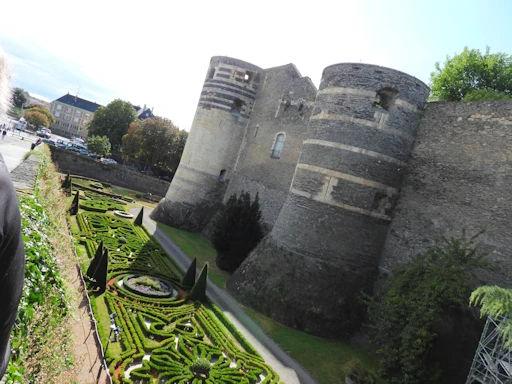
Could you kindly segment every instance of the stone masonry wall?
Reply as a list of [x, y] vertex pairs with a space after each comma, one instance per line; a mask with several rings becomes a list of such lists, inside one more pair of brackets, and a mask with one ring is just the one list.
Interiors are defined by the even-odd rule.
[[429, 103], [420, 125], [397, 206], [387, 236], [380, 263], [381, 271], [390, 271], [396, 266], [408, 263], [418, 254], [424, 251], [443, 235], [460, 234], [464, 227], [469, 235], [486, 228], [486, 233], [481, 236], [482, 249], [489, 252], [492, 259], [500, 263], [499, 272], [493, 274], [479, 273], [483, 282], [512, 287], [512, 244], [509, 239], [512, 231], [512, 101], [458, 103], [450, 102]]
[[65, 172], [70, 171], [70, 173], [100, 180], [122, 187], [127, 188], [146, 193], [150, 193], [159, 196], [165, 196], [170, 184], [169, 182], [134, 171], [120, 165], [102, 164], [98, 160], [63, 149], [56, 147], [51, 147], [52, 159], [58, 166], [60, 172]]
[[[316, 89], [309, 78], [301, 76], [293, 64], [268, 69], [262, 73], [260, 89], [251, 115], [251, 119], [242, 146], [241, 153], [227, 192], [225, 196], [225, 201], [234, 193], [239, 193], [243, 190], [249, 192], [252, 198], [258, 193], [264, 222], [267, 229], [271, 229], [277, 218], [288, 193], [305, 136], [316, 93]], [[278, 134], [285, 134], [284, 145], [279, 158], [272, 158], [272, 151]]]
[[[287, 325], [321, 336], [346, 335], [360, 325], [363, 309], [358, 297], [361, 291], [370, 292], [377, 274], [380, 256], [403, 174], [429, 90], [427, 86], [411, 76], [401, 72], [379, 66], [347, 63], [330, 66], [325, 69], [288, 196], [270, 234], [250, 255], [228, 281], [227, 287], [241, 302], [258, 310]], [[275, 268], [280, 262], [283, 268]]]

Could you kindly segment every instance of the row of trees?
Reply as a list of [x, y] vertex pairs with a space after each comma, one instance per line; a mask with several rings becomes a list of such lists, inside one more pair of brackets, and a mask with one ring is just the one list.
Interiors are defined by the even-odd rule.
[[137, 120], [137, 114], [131, 103], [117, 99], [105, 106], [100, 107], [94, 114], [92, 119], [88, 124], [89, 136], [88, 145], [92, 140], [104, 142], [103, 137], [107, 138], [113, 148], [121, 149], [124, 160], [132, 158], [144, 161], [146, 169], [154, 166], [174, 172], [179, 163], [188, 135], [186, 131], [180, 129], [169, 119], [158, 117], [141, 120]]

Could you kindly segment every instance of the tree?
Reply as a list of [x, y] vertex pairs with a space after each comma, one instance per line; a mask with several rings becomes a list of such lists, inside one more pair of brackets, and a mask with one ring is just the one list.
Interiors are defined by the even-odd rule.
[[127, 134], [123, 136], [122, 141], [122, 149], [123, 159], [126, 160], [131, 157], [134, 158], [138, 158], [141, 151], [142, 132], [142, 128], [141, 121], [137, 121], [130, 124], [128, 130]]
[[[504, 53], [497, 53], [491, 54], [488, 46], [484, 54], [474, 49], [470, 50], [465, 46], [463, 52], [453, 57], [448, 56], [443, 68], [438, 61], [435, 65], [435, 71], [431, 73], [431, 99], [443, 101], [460, 101], [466, 98], [465, 96], [475, 91], [486, 91], [475, 95], [472, 97], [489, 97], [493, 100], [498, 96], [503, 97], [512, 98], [512, 56], [508, 56]], [[466, 101], [477, 100], [473, 98], [472, 100], [463, 100]]]
[[26, 111], [35, 112], [39, 112], [45, 115], [47, 118], [50, 124], [55, 124], [56, 120], [52, 113], [44, 106], [40, 104], [30, 104], [25, 107]]
[[87, 147], [89, 151], [97, 154], [103, 157], [110, 155], [111, 151], [111, 145], [107, 136], [92, 136], [88, 137], [87, 142]]
[[234, 272], [241, 264], [263, 237], [263, 229], [261, 223], [262, 216], [259, 204], [259, 198], [258, 193], [251, 204], [250, 194], [242, 191], [240, 196], [232, 195], [226, 204], [222, 209], [214, 224], [214, 228], [212, 239], [214, 245], [218, 253], [216, 260], [217, 265], [222, 269], [227, 271]]
[[29, 123], [35, 126], [42, 126], [47, 128], [51, 125], [46, 115], [40, 112], [36, 111], [28, 111], [25, 115], [25, 120]]
[[19, 88], [14, 88], [13, 93], [13, 102], [14, 106], [18, 108], [22, 108], [24, 103], [27, 101], [27, 98], [23, 89]]
[[156, 166], [173, 171], [175, 171], [179, 163], [188, 135], [187, 131], [180, 131], [171, 120], [160, 117], [157, 117], [131, 123], [127, 133], [123, 138], [123, 154], [127, 159], [128, 157], [139, 158], [146, 162], [146, 170], [151, 166]]
[[101, 107], [93, 114], [93, 118], [88, 124], [89, 135], [103, 136], [107, 136], [112, 146], [116, 148], [122, 144], [122, 137], [127, 133], [129, 125], [137, 119], [136, 112], [131, 103], [118, 99], [116, 99], [108, 104], [106, 107]]
[[496, 317], [505, 316], [508, 320], [505, 326], [501, 331], [501, 336], [505, 342], [505, 347], [512, 347], [512, 289], [507, 289], [496, 286], [482, 286], [473, 291], [469, 299], [470, 305], [481, 305], [481, 317], [486, 316]]
[[409, 384], [434, 383], [440, 374], [440, 370], [429, 354], [436, 337], [433, 327], [447, 308], [460, 307], [466, 303], [470, 291], [469, 287], [473, 272], [477, 268], [491, 269], [491, 264], [485, 259], [486, 255], [478, 251], [476, 241], [479, 234], [469, 239], [463, 237], [459, 239], [453, 238], [445, 239], [444, 246], [437, 245], [428, 250], [408, 266], [397, 269], [389, 280], [381, 295], [375, 298], [367, 298], [370, 327], [373, 339], [379, 349], [377, 353], [381, 358], [381, 374], [392, 383], [405, 383]]

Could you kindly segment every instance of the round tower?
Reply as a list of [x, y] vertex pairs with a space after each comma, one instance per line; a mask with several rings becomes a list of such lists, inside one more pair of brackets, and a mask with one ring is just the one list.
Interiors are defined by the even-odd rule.
[[191, 129], [177, 170], [165, 198], [153, 212], [152, 218], [184, 229], [200, 230], [207, 222], [215, 210], [217, 203], [221, 201], [235, 165], [250, 116], [258, 87], [260, 68], [252, 64], [232, 58], [219, 56], [211, 59]]
[[228, 288], [244, 302], [270, 315], [278, 321], [315, 334], [332, 335], [350, 331], [360, 324], [361, 314], [360, 295], [362, 291], [369, 293], [376, 277], [380, 254], [398, 195], [401, 181], [414, 140], [419, 120], [429, 93], [429, 88], [419, 80], [404, 73], [380, 66], [348, 63], [332, 65], [324, 70], [315, 105], [289, 194], [272, 231], [260, 244], [229, 281]]

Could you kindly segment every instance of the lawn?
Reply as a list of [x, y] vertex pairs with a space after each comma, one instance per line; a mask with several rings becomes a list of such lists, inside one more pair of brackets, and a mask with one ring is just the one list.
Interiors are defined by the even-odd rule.
[[205, 263], [209, 262], [208, 276], [219, 288], [224, 288], [226, 283], [230, 276], [230, 274], [219, 269], [215, 263], [216, 251], [208, 241], [198, 234], [177, 229], [160, 223], [156, 223], [158, 228], [162, 230], [172, 241], [178, 245], [181, 249], [190, 259], [192, 261], [194, 257], [197, 258], [197, 264], [199, 268], [202, 268]]
[[[354, 358], [364, 367], [375, 373], [378, 372], [378, 361], [376, 357], [346, 342], [321, 338], [313, 336], [275, 322], [271, 319], [248, 308], [244, 308], [250, 317], [257, 322], [267, 335], [277, 343], [293, 358], [298, 362], [321, 384], [342, 383]], [[385, 381], [379, 379], [379, 383], [385, 383]]]

